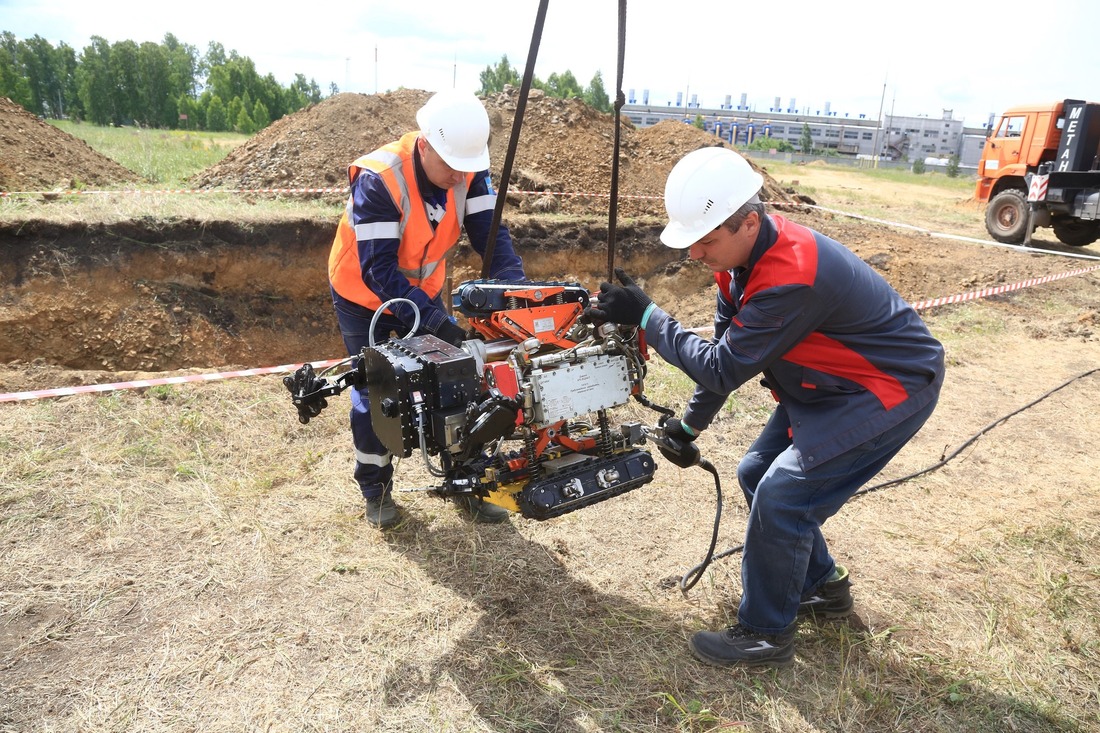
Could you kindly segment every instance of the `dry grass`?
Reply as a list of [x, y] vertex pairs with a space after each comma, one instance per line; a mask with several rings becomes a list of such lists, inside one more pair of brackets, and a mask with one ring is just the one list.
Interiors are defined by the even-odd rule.
[[[705, 554], [714, 514], [714, 489], [707, 474], [660, 464], [655, 482], [623, 496], [546, 523], [515, 518], [504, 526], [470, 526], [450, 506], [423, 492], [399, 495], [409, 520], [386, 535], [367, 529], [352, 478], [344, 397], [308, 426], [300, 426], [277, 376], [0, 405], [0, 731], [696, 731], [843, 732], [1088, 731], [1100, 729], [1100, 503], [1095, 437], [1100, 431], [1100, 375], [1076, 383], [991, 431], [943, 469], [853, 501], [824, 528], [834, 553], [854, 574], [857, 615], [846, 622], [802, 628], [794, 667], [776, 671], [723, 670], [700, 665], [687, 652], [688, 635], [729, 621], [740, 589], [737, 556], [717, 561], [686, 597], [675, 584]], [[929, 325], [949, 350], [948, 382], [936, 415], [882, 476], [894, 478], [930, 465], [991, 421], [1096, 365], [1096, 277], [1089, 276], [928, 314]], [[746, 519], [733, 470], [769, 412], [769, 395], [749, 385], [738, 393], [701, 445], [724, 479], [725, 507], [718, 548], [739, 544]], [[655, 359], [647, 386], [651, 399], [680, 409], [691, 393], [686, 378]], [[425, 486], [430, 477], [414, 456], [397, 468], [402, 487]], [[653, 421], [653, 414], [631, 405], [615, 417]]]
[[[468, 525], [451, 507], [425, 493], [402, 494], [409, 520], [385, 535], [365, 529], [352, 484], [343, 399], [310, 426], [299, 425], [276, 377], [3, 405], [0, 528], [0, 731], [179, 731], [668, 731], [1085, 731], [1100, 725], [1100, 568], [1092, 551], [1100, 536], [1095, 454], [1100, 378], [1094, 376], [1008, 421], [943, 470], [852, 502], [826, 529], [834, 550], [853, 569], [858, 614], [852, 621], [802, 629], [794, 668], [762, 672], [715, 670], [696, 663], [686, 651], [687, 635], [730, 619], [738, 588], [736, 557], [718, 561], [686, 598], [674, 586], [682, 573], [701, 559], [708, 540], [715, 501], [708, 477], [661, 464], [655, 483], [609, 502], [543, 524], [515, 517], [507, 526]], [[1095, 360], [1095, 343], [1043, 341], [1047, 370], [1038, 370], [1027, 325], [995, 304], [980, 302], [930, 319], [957, 358], [942, 405], [928, 426], [887, 471], [893, 477], [923, 467], [994, 418], [1004, 404], [1019, 405]], [[704, 447], [727, 481], [720, 548], [737, 544], [745, 520], [732, 469], [763, 421], [768, 397], [748, 389], [705, 437]], [[658, 361], [650, 373], [650, 396], [678, 407], [687, 396], [680, 376]], [[423, 467], [411, 458], [397, 469], [407, 488], [427, 481]], [[993, 389], [1004, 399], [984, 407], [980, 397]], [[651, 415], [629, 406], [623, 419]]]

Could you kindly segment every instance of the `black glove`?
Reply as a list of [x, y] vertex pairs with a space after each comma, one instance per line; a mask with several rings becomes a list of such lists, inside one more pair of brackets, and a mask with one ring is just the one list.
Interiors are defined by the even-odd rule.
[[692, 432], [688, 432], [688, 430], [681, 420], [676, 418], [670, 418], [664, 424], [665, 435], [670, 438], [683, 442], [694, 442], [698, 436], [698, 433]]
[[464, 329], [463, 329], [455, 323], [448, 319], [444, 323], [440, 328], [436, 334], [437, 337], [455, 346], [460, 346], [466, 339], [467, 335]]
[[653, 302], [647, 294], [620, 268], [616, 268], [615, 273], [617, 278], [624, 287], [607, 282], [601, 283], [597, 304], [585, 310], [585, 315], [592, 320], [634, 326], [640, 325], [646, 310]]

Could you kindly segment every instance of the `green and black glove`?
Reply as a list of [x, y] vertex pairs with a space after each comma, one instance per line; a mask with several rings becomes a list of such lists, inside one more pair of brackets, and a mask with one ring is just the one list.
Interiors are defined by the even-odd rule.
[[596, 304], [585, 310], [585, 316], [592, 320], [631, 326], [640, 326], [647, 310], [653, 303], [649, 296], [620, 268], [615, 268], [615, 274], [622, 286], [607, 282], [602, 282]]

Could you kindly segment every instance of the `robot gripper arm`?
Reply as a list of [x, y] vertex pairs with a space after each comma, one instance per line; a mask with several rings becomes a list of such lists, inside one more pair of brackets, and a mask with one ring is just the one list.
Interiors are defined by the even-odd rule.
[[299, 422], [306, 425], [311, 418], [318, 416], [327, 405], [327, 397], [338, 395], [349, 387], [360, 386], [364, 383], [363, 361], [360, 359], [349, 371], [330, 377], [319, 376], [314, 370], [312, 364], [306, 363], [297, 369], [292, 376], [284, 376], [283, 383], [291, 394], [293, 403], [297, 409]]

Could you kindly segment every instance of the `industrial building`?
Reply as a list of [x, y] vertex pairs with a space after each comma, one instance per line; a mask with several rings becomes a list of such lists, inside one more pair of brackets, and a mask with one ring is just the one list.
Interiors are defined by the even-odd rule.
[[742, 94], [738, 105], [733, 105], [729, 94], [718, 108], [699, 106], [696, 95], [685, 105], [682, 93], [677, 93], [676, 104], [650, 105], [647, 89], [640, 103], [630, 89], [622, 112], [636, 127], [643, 128], [671, 119], [691, 124], [701, 117], [704, 129], [734, 145], [745, 146], [761, 136], [787, 141], [798, 150], [804, 127], [808, 125], [814, 148], [832, 151], [843, 157], [892, 160], [945, 159], [957, 155], [962, 167], [977, 166], [986, 134], [986, 127], [964, 128], [962, 120], [953, 119], [951, 110], [943, 110], [939, 116], [903, 116], [883, 115], [883, 120], [871, 119], [864, 114], [837, 114], [827, 101], [822, 109], [799, 108], [793, 97], [785, 107], [778, 96], [766, 111], [748, 108], [746, 94]]

